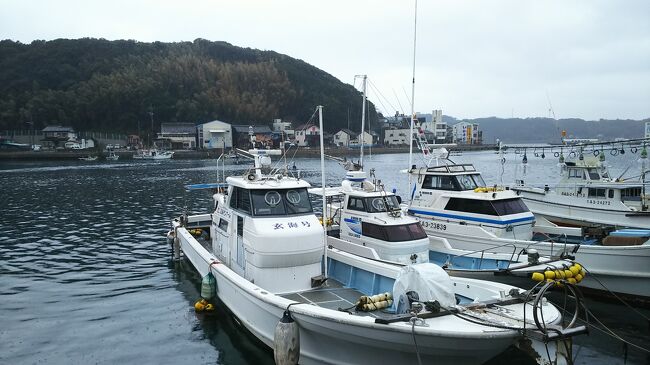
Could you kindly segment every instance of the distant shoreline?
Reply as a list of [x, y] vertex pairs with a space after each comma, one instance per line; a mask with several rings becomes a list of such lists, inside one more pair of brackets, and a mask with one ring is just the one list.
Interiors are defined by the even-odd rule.
[[[77, 160], [81, 157], [85, 157], [89, 155], [97, 155], [96, 151], [82, 151], [76, 150], [74, 151], [0, 151], [0, 161], [15, 160], [45, 161], [54, 160]], [[183, 150], [175, 150], [173, 159], [217, 159], [221, 153], [220, 150], [203, 151]], [[389, 154], [406, 153], [409, 151], [408, 147], [388, 148], [390, 147], [378, 147], [370, 149], [365, 149], [365, 153], [382, 154]], [[458, 151], [473, 151], [496, 150], [496, 145], [458, 145], [447, 149]], [[326, 154], [336, 156], [357, 156], [359, 153], [359, 149], [338, 148], [325, 148]], [[295, 157], [315, 157], [320, 155], [320, 150], [317, 146], [312, 148], [300, 148], [295, 151]], [[120, 160], [131, 160], [136, 151], [118, 151], [114, 153], [120, 157]], [[105, 151], [100, 153], [100, 159], [107, 156], [109, 154]], [[294, 156], [294, 149], [288, 151], [288, 156]], [[415, 147], [413, 153], [419, 153]]]

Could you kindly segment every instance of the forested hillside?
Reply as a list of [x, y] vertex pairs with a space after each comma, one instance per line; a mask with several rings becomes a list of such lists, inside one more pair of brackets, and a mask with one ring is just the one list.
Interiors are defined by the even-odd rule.
[[[7, 40], [0, 41], [0, 129], [29, 129], [32, 121], [36, 130], [52, 124], [70, 125], [78, 130], [136, 132], [139, 122], [143, 129], [149, 127], [151, 110], [156, 125], [162, 122], [179, 122], [198, 123], [218, 119], [231, 123], [256, 123], [270, 125], [273, 118], [281, 118], [299, 124], [308, 120], [317, 105], [324, 105], [326, 130], [332, 132], [348, 126], [348, 109], [352, 126], [360, 123], [361, 94], [351, 86], [304, 62], [275, 52], [236, 47], [227, 43], [198, 39], [193, 42], [173, 43], [146, 43], [122, 40], [84, 39], [72, 40], [61, 39], [52, 41], [35, 41], [28, 45]], [[368, 117], [373, 121], [378, 117], [371, 103]]]

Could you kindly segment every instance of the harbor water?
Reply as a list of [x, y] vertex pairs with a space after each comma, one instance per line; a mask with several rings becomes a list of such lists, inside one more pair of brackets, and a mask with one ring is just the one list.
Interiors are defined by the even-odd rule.
[[[217, 181], [216, 160], [172, 160], [159, 162], [133, 161], [0, 162], [0, 194], [2, 203], [0, 225], [0, 364], [126, 364], [139, 363], [210, 364], [273, 364], [273, 353], [243, 328], [225, 309], [220, 307], [212, 315], [196, 314], [192, 306], [199, 297], [200, 278], [188, 262], [174, 262], [165, 239], [170, 219], [185, 211], [192, 213], [207, 212], [212, 205], [210, 194], [204, 191], [186, 192], [183, 185]], [[522, 156], [510, 151], [502, 164], [494, 152], [475, 152], [453, 157], [456, 162], [472, 162], [482, 171], [487, 184], [512, 183], [517, 179], [550, 185], [559, 180], [557, 158], [547, 151], [544, 160], [529, 150], [525, 176]], [[573, 342], [578, 364], [649, 364], [648, 354], [609, 336], [596, 328]], [[587, 303], [595, 316], [619, 336], [645, 348], [650, 348], [650, 322], [622, 304], [589, 298]], [[388, 191], [394, 189], [407, 200], [408, 177], [399, 171], [407, 168], [408, 154], [384, 154], [365, 157], [366, 170], [373, 169]], [[636, 175], [638, 154], [606, 156], [614, 174]], [[315, 185], [320, 182], [319, 159], [301, 158], [294, 161], [300, 176]], [[491, 360], [489, 364], [532, 364], [517, 351], [513, 349]], [[326, 161], [328, 184], [338, 184], [345, 173], [335, 161]], [[249, 166], [228, 161], [226, 174], [242, 174]], [[650, 318], [650, 310], [638, 309], [645, 316]], [[422, 165], [421, 157], [415, 156], [414, 163]]]

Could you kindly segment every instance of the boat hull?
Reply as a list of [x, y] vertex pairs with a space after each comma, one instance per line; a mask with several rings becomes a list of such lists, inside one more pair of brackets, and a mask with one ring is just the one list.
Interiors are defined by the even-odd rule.
[[[351, 316], [346, 312], [334, 311], [312, 305], [296, 305], [291, 307], [291, 314], [300, 327], [300, 364], [338, 364], [345, 363], [356, 364], [379, 363], [418, 363], [411, 323], [406, 322], [394, 323], [389, 325], [376, 323], [372, 317]], [[182, 252], [202, 276], [210, 271], [215, 275], [217, 283], [217, 295], [222, 303], [237, 317], [240, 323], [267, 346], [272, 347], [275, 328], [287, 306], [294, 302], [281, 296], [270, 293], [250, 282], [246, 281], [217, 260], [184, 229], [180, 228], [176, 232]], [[415, 332], [419, 353], [424, 363], [449, 364], [474, 364], [483, 363], [517, 342], [519, 337], [518, 332], [481, 326], [479, 331], [470, 324], [463, 324], [471, 327], [467, 331], [441, 330], [437, 326], [423, 327], [415, 326]], [[448, 321], [458, 321], [453, 315], [435, 319], [445, 328], [453, 328]]]
[[[563, 196], [553, 196], [550, 194], [543, 194], [519, 190], [521, 196], [525, 203], [532, 212], [545, 218], [554, 223], [567, 225], [584, 226], [592, 226], [596, 224], [611, 226], [645, 229], [650, 229], [650, 212], [637, 212], [629, 210], [623, 203], [619, 202], [600, 201], [595, 199], [592, 200], [592, 204], [587, 205], [584, 199], [580, 199]], [[607, 210], [604, 205], [598, 205], [599, 201], [601, 203], [618, 204], [620, 207], [607, 207]]]
[[494, 252], [508, 254], [519, 252], [523, 249], [535, 248], [541, 256], [557, 256], [563, 252], [567, 252], [575, 256], [575, 261], [583, 265], [588, 272], [586, 279], [581, 282], [581, 286], [601, 291], [603, 295], [610, 291], [634, 297], [641, 302], [650, 302], [650, 273], [647, 268], [650, 267], [650, 245], [624, 246], [580, 245], [575, 253], [572, 253], [577, 245], [523, 240], [515, 240], [498, 238], [486, 231], [474, 230], [472, 235], [462, 234], [462, 231], [454, 232], [451, 228], [444, 231], [435, 231], [427, 230], [428, 235], [446, 239], [453, 248], [459, 250]]

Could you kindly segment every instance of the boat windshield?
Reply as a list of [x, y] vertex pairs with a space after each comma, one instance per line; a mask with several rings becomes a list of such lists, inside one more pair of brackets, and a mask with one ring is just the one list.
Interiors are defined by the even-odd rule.
[[458, 181], [461, 188], [461, 190], [472, 190], [476, 188], [486, 186], [484, 181], [479, 174], [474, 174], [472, 175], [461, 175], [457, 176]]
[[465, 174], [461, 175], [426, 175], [423, 180], [422, 185], [422, 189], [444, 190], [453, 191], [473, 190], [478, 187], [485, 187], [486, 185], [480, 174]]
[[600, 179], [600, 175], [597, 169], [593, 168], [589, 168], [588, 171], [588, 175], [589, 173], [590, 180], [598, 180]]
[[380, 225], [364, 222], [362, 222], [362, 235], [368, 237], [391, 242], [407, 241], [428, 238], [420, 223], [415, 223], [400, 225]]
[[389, 196], [372, 197], [366, 198], [366, 211], [370, 213], [374, 213], [390, 211], [399, 210], [399, 204], [396, 197], [393, 195], [387, 195]]
[[267, 216], [290, 215], [313, 213], [313, 210], [306, 187], [297, 189], [250, 190], [254, 216]]

